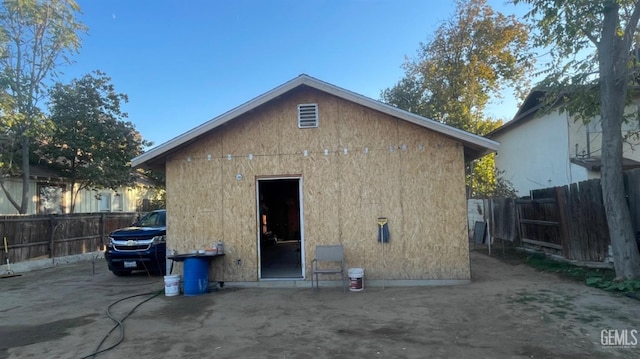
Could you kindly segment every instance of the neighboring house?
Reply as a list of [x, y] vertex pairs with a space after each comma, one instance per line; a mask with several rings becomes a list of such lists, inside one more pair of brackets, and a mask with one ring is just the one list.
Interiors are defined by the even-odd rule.
[[[504, 177], [511, 182], [519, 196], [529, 196], [530, 190], [565, 185], [600, 177], [602, 136], [599, 117], [595, 118], [587, 125], [577, 121], [566, 112], [561, 112], [557, 106], [550, 111], [542, 111], [544, 91], [532, 91], [517, 112], [513, 119], [485, 136], [500, 143], [500, 149], [495, 158], [496, 169], [504, 172]], [[640, 148], [638, 139], [631, 139], [623, 145], [623, 164], [625, 169], [640, 167]], [[636, 120], [623, 125], [623, 132], [638, 131], [640, 123]], [[638, 112], [638, 105], [628, 106], [627, 111]]]
[[[136, 212], [145, 200], [155, 200], [159, 194], [149, 179], [140, 176], [136, 185], [131, 187], [122, 187], [117, 190], [107, 189], [81, 191], [75, 204], [75, 213], [108, 212]], [[31, 199], [27, 214], [54, 214], [69, 213], [71, 206], [70, 180], [62, 177], [55, 171], [43, 166], [31, 166], [30, 171], [29, 195]], [[15, 201], [20, 203], [22, 192], [22, 177], [16, 177], [5, 180], [5, 186]], [[8, 200], [4, 192], [0, 189], [0, 214], [18, 214], [17, 210]]]
[[[226, 255], [215, 277], [228, 282], [254, 282], [266, 280], [287, 280], [296, 286], [296, 281], [309, 280], [309, 269], [316, 245], [340, 244], [344, 245], [347, 267], [364, 268], [365, 281], [400, 280], [414, 284], [467, 282], [470, 278], [465, 190], [465, 162], [497, 150], [498, 143], [390, 106], [305, 75], [300, 76], [181, 135], [132, 160], [132, 166], [166, 170], [168, 247], [185, 254], [223, 240]], [[378, 239], [378, 217], [387, 217], [390, 241], [382, 245]]]

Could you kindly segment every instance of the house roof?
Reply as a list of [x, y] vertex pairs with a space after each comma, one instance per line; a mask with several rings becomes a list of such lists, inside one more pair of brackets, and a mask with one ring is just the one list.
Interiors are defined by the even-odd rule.
[[530, 92], [514, 116], [513, 119], [505, 123], [501, 126], [484, 136], [488, 138], [493, 138], [498, 135], [505, 133], [518, 126], [535, 118], [536, 114], [545, 104], [543, 101], [548, 91], [538, 89]]
[[48, 166], [40, 165], [31, 165], [29, 169], [30, 171], [30, 177], [33, 179], [43, 179], [56, 180], [63, 181], [65, 177], [57, 170]]
[[131, 160], [133, 167], [145, 167], [150, 168], [163, 166], [168, 155], [193, 142], [205, 134], [222, 125], [237, 118], [242, 115], [299, 87], [306, 86], [335, 96], [343, 99], [423, 127], [460, 141], [464, 145], [465, 160], [471, 160], [498, 150], [499, 144], [494, 141], [438, 122], [397, 108], [311, 77], [305, 74], [301, 74], [297, 77], [265, 93], [166, 142]]

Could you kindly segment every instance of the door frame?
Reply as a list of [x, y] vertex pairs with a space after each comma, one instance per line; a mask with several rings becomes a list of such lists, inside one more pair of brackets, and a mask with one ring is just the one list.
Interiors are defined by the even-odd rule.
[[[300, 259], [301, 281], [306, 279], [305, 250], [304, 213], [303, 196], [303, 179], [302, 175], [284, 175], [282, 176], [257, 176], [255, 181], [256, 217], [256, 237], [258, 261], [257, 272], [257, 276], [258, 280], [263, 280], [261, 267], [262, 266], [261, 251], [261, 231], [262, 227], [260, 215], [260, 182], [264, 181], [291, 180], [298, 180], [299, 210], [300, 236]], [[274, 278], [265, 278], [264, 280], [274, 280]], [[294, 280], [300, 280], [300, 277], [293, 279]], [[289, 280], [288, 278], [284, 278], [281, 280]]]

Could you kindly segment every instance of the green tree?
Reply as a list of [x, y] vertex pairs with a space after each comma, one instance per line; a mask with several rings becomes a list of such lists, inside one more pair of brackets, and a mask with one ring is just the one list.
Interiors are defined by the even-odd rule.
[[[383, 91], [381, 95], [383, 101], [416, 114], [480, 135], [488, 133], [487, 128], [495, 128], [497, 124], [485, 116], [486, 106], [494, 99], [500, 99], [505, 88], [513, 88], [520, 99], [529, 86], [527, 75], [534, 63], [532, 54], [529, 50], [529, 28], [512, 16], [507, 16], [495, 11], [483, 0], [457, 0], [455, 14], [436, 29], [432, 41], [421, 43], [416, 59], [406, 61], [404, 65], [405, 75], [396, 85]], [[480, 165], [475, 164], [476, 173], [467, 177], [479, 179], [488, 185], [481, 193], [476, 190], [475, 196], [491, 195], [496, 187], [496, 174], [491, 156]]]
[[[32, 141], [48, 129], [48, 123], [38, 104], [46, 94], [45, 82], [55, 76], [55, 67], [62, 62], [69, 62], [68, 54], [78, 51], [80, 44], [79, 33], [86, 31], [85, 26], [76, 20], [75, 15], [81, 10], [73, 0], [4, 0], [0, 9], [0, 40], [2, 45], [0, 60], [0, 100], [2, 104], [0, 108], [0, 137], [11, 140], [0, 147], [0, 186], [11, 203], [22, 215], [28, 211], [29, 199], [29, 152]], [[20, 203], [12, 197], [5, 187], [5, 180], [7, 176], [18, 174], [22, 173], [22, 194]]]
[[142, 154], [144, 146], [152, 145], [140, 136], [131, 122], [124, 122], [127, 114], [121, 111], [120, 104], [127, 101], [127, 95], [116, 93], [110, 78], [101, 72], [97, 71], [65, 85], [58, 83], [50, 91], [50, 111], [54, 129], [50, 137], [41, 148], [39, 153], [40, 157], [47, 159], [51, 165], [59, 168], [65, 176], [71, 179], [71, 211], [73, 213], [78, 194], [83, 189], [116, 188], [133, 184], [135, 180], [135, 174], [130, 165], [130, 159]]
[[[517, 197], [516, 192], [511, 182], [502, 176], [504, 171], [498, 171], [495, 165], [495, 154], [492, 153], [474, 161], [468, 164], [466, 180], [468, 188], [468, 198], [513, 198]], [[500, 120], [487, 119], [478, 123], [476, 129], [478, 135], [484, 136], [499, 127], [504, 123]]]
[[[624, 111], [630, 95], [629, 86], [637, 80], [637, 60], [631, 57], [638, 45], [640, 10], [640, 1], [622, 0], [568, 0], [560, 2], [553, 0], [514, 0], [515, 3], [526, 3], [532, 7], [527, 16], [538, 28], [536, 42], [538, 46], [549, 49], [552, 56], [545, 70], [548, 75], [543, 83], [554, 94], [570, 92], [569, 110], [589, 118], [595, 107], [599, 112], [602, 129], [602, 156], [601, 181], [605, 211], [607, 219], [617, 277], [624, 279], [640, 279], [640, 256], [633, 231], [633, 227], [624, 192], [622, 157]], [[597, 93], [598, 101], [587, 101]]]
[[489, 154], [471, 163], [472, 168], [470, 168], [467, 174], [467, 184], [469, 182], [470, 198], [515, 198], [517, 195], [512, 183], [503, 176], [504, 171], [498, 171], [495, 165], [495, 154]]

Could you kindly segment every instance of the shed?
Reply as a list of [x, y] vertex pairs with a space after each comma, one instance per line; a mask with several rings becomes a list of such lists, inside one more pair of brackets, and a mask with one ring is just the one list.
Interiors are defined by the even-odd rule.
[[[288, 281], [291, 286], [309, 286], [309, 267], [317, 244], [340, 244], [344, 246], [347, 266], [364, 268], [368, 286], [383, 282], [389, 285], [422, 285], [467, 282], [470, 278], [465, 191], [465, 162], [497, 150], [499, 143], [396, 108], [303, 74], [133, 159], [132, 166], [166, 170], [168, 247], [182, 253], [207, 247], [219, 240], [223, 241], [226, 255], [222, 263], [213, 266], [211, 276], [218, 281], [259, 285], [274, 281]], [[379, 241], [378, 217], [387, 217], [390, 237], [387, 243]]]

